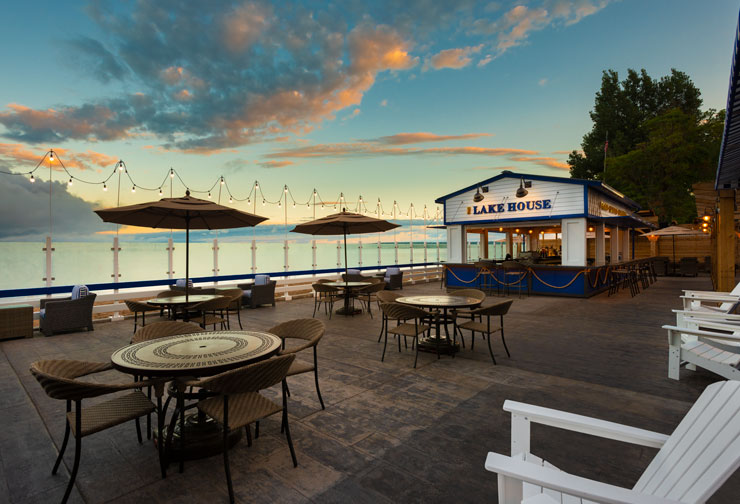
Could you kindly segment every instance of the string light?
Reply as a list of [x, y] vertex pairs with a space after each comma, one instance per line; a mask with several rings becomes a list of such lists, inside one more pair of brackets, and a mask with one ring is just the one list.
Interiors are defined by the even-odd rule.
[[30, 183], [35, 183], [35, 178], [33, 174], [31, 174], [30, 179]]
[[73, 180], [71, 176], [68, 183], [68, 186], [72, 186], [73, 184]]
[[160, 186], [159, 191], [159, 196], [162, 196], [163, 194], [162, 188]]
[[248, 196], [247, 200], [247, 204], [250, 204], [250, 199]]
[[263, 198], [262, 202], [262, 206], [265, 206], [265, 199]]
[[224, 179], [222, 175], [220, 178], [220, 184], [223, 185], [224, 185], [225, 181], [224, 183]]
[[172, 167], [170, 170], [170, 178], [174, 178], [174, 171]]
[[233, 200], [231, 194], [229, 198], [229, 203], [233, 203]]
[[119, 160], [118, 166], [118, 170], [121, 171], [123, 171], [124, 167], [123, 161], [121, 160]]
[[259, 185], [257, 181], [255, 181], [255, 190], [258, 190], [259, 189]]
[[212, 197], [210, 191], [208, 193], [208, 199], [211, 199]]
[[131, 192], [134, 193], [136, 192], [136, 186], [134, 185], [133, 184]]
[[288, 189], [286, 184], [284, 187], [284, 193], [286, 194], [288, 193]]
[[103, 186], [103, 190], [104, 192], [107, 191], [107, 186], [104, 182]]
[[49, 161], [52, 162], [54, 161], [54, 153], [52, 149], [49, 154]]

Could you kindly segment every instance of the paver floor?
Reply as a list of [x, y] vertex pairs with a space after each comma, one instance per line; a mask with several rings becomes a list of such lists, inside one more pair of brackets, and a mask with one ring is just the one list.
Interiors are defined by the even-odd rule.
[[[249, 449], [242, 440], [230, 453], [235, 490], [239, 502], [496, 502], [496, 475], [483, 470], [487, 451], [509, 453], [510, 418], [501, 408], [507, 398], [670, 433], [706, 385], [720, 378], [707, 372], [681, 370], [681, 382], [667, 379], [667, 337], [661, 326], [676, 320], [670, 310], [679, 307], [681, 288], [711, 289], [709, 278], [693, 278], [663, 278], [633, 299], [628, 293], [584, 299], [536, 297], [517, 298], [505, 320], [506, 337], [512, 356], [507, 359], [499, 338], [492, 340], [498, 364], [492, 365], [484, 339], [478, 339], [473, 352], [466, 334], [467, 347], [454, 358], [420, 353], [418, 368], [412, 369], [414, 353], [389, 344], [385, 362], [380, 362], [379, 314], [350, 317], [317, 315], [326, 325], [326, 333], [319, 346], [319, 372], [326, 409], [321, 411], [310, 374], [290, 378], [289, 420], [300, 466], [294, 468], [277, 418], [263, 421], [260, 436]], [[134, 321], [96, 324], [95, 331], [0, 342], [0, 503], [56, 502], [61, 499], [73, 460], [73, 447], [69, 447], [58, 475], [50, 475], [64, 432], [64, 402], [48, 398], [27, 369], [34, 360], [56, 358], [107, 361], [112, 351], [128, 343]], [[156, 452], [151, 440], [139, 446], [132, 422], [84, 439], [81, 465], [71, 502], [228, 502], [221, 456], [186, 463], [184, 474], [171, 465], [166, 480], [160, 477]], [[534, 425], [532, 432], [532, 451], [569, 472], [623, 486], [633, 485], [656, 451]], [[263, 331], [282, 321], [312, 316], [313, 300], [303, 299], [241, 312], [244, 327]], [[710, 502], [738, 502], [740, 475], [733, 475]], [[406, 294], [440, 293], [439, 283], [403, 287]], [[102, 380], [128, 380], [126, 376], [111, 371]]]

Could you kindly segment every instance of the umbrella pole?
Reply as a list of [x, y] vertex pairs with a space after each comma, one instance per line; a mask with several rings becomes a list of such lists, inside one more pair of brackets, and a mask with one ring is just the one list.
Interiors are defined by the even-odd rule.
[[186, 212], [186, 272], [185, 287], [186, 305], [189, 298], [189, 223], [190, 219], [189, 216], [189, 212]]
[[346, 232], [346, 227], [345, 225], [344, 240], [344, 246], [345, 272], [345, 276], [348, 272], [347, 259], [347, 251]]
[[677, 275], [676, 274], [676, 269], [675, 256], [676, 258], [675, 251], [675, 235], [673, 235], [672, 238], [673, 258], [673, 276]]

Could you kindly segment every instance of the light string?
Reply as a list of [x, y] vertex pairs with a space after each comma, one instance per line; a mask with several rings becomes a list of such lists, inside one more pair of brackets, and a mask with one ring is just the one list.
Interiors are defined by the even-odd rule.
[[204, 189], [194, 188], [187, 184], [178, 171], [171, 167], [167, 171], [160, 185], [151, 187], [137, 183], [131, 175], [125, 162], [121, 159], [115, 163], [110, 173], [103, 179], [99, 181], [87, 180], [74, 174], [69, 171], [57, 153], [53, 149], [49, 149], [33, 169], [23, 172], [0, 170], [0, 174], [12, 175], [29, 177], [31, 184], [36, 181], [35, 172], [40, 169], [45, 161], [52, 163], [58, 163], [65, 175], [69, 177], [68, 186], [73, 185], [73, 180], [90, 185], [103, 185], [103, 191], [107, 191], [110, 179], [120, 171], [125, 175], [131, 185], [131, 190], [135, 194], [136, 190], [155, 191], [162, 195], [168, 180], [176, 177], [183, 187], [192, 194], [204, 194], [211, 200], [214, 189], [220, 185], [225, 189], [229, 199], [229, 203], [244, 202], [251, 204], [253, 197], [257, 203], [281, 206], [291, 204], [293, 208], [300, 206], [310, 207], [313, 201], [322, 208], [329, 207], [341, 210], [351, 210], [356, 213], [373, 214], [378, 218], [387, 217], [430, 220], [437, 221], [440, 217], [439, 207], [434, 214], [430, 214], [425, 204], [422, 213], [417, 212], [413, 203], [410, 203], [406, 211], [402, 211], [395, 200], [390, 211], [386, 211], [379, 197], [374, 209], [368, 209], [367, 200], [360, 194], [357, 200], [353, 202], [347, 201], [342, 191], [332, 202], [323, 199], [317, 189], [313, 189], [306, 200], [298, 199], [294, 196], [290, 187], [285, 183], [277, 199], [271, 199], [266, 196], [257, 180], [251, 186], [250, 191], [246, 197], [240, 198], [234, 195], [225, 176], [219, 175], [210, 187]]

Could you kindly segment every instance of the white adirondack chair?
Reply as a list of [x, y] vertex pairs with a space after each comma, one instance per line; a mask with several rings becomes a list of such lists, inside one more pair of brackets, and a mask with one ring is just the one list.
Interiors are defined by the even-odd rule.
[[[499, 504], [587, 503], [592, 502], [611, 504], [632, 503], [636, 504], [705, 503], [740, 465], [740, 423], [736, 420], [740, 412], [740, 382], [722, 381], [708, 386], [678, 426], [670, 436], [619, 424], [507, 400], [503, 409], [512, 413], [511, 457], [489, 451], [485, 465], [487, 470], [498, 473], [498, 490]], [[532, 422], [602, 437], [661, 449], [633, 488], [629, 489], [587, 479], [563, 472], [541, 461], [530, 453], [530, 426]]]
[[733, 313], [740, 303], [740, 283], [738, 283], [734, 289], [729, 293], [710, 291], [703, 291], [683, 290], [684, 294], [681, 298], [683, 302], [683, 309], [689, 311]]
[[695, 320], [697, 328], [680, 327], [667, 325], [662, 327], [668, 331], [669, 348], [668, 371], [668, 377], [676, 380], [680, 379], [680, 367], [682, 363], [686, 364], [688, 369], [695, 369], [691, 366], [701, 367], [730, 380], [740, 380], [740, 334], [740, 327], [706, 320]]

